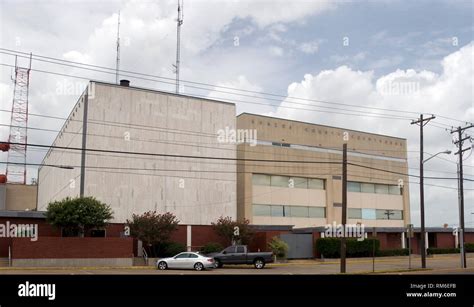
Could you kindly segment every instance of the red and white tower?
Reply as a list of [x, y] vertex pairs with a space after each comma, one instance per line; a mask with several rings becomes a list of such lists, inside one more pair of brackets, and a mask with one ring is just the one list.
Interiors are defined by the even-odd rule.
[[7, 166], [6, 170], [7, 182], [14, 183], [26, 184], [26, 172], [27, 134], [28, 112], [28, 100], [29, 78], [31, 67], [31, 54], [30, 57], [29, 68], [19, 67], [17, 64], [17, 60], [15, 60], [15, 69], [14, 90], [11, 117], [10, 135], [9, 136], [10, 149], [8, 152]]

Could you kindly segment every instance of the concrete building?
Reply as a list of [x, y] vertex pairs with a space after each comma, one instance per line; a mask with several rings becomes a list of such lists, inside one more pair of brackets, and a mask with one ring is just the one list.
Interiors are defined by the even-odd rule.
[[[158, 213], [173, 212], [183, 224], [209, 225], [221, 216], [236, 217], [236, 150], [236, 144], [217, 140], [218, 131], [225, 129], [235, 129], [236, 121], [234, 104], [132, 87], [126, 82], [117, 85], [91, 81], [73, 109], [45, 158], [39, 171], [38, 210], [45, 211], [49, 202], [67, 197], [92, 196], [110, 205], [114, 212], [113, 222], [122, 223], [131, 218], [134, 213], [138, 214], [155, 209]], [[222, 157], [231, 159], [225, 161], [199, 158], [184, 158], [181, 156], [202, 157]], [[73, 169], [61, 168], [57, 166], [66, 166]]]
[[[249, 219], [252, 225], [292, 225], [296, 228], [301, 227], [314, 227], [341, 222], [342, 188], [342, 147], [346, 135], [348, 147], [348, 159], [350, 163], [371, 167], [373, 169], [348, 165], [348, 223], [353, 224], [362, 223], [367, 227], [403, 227], [410, 222], [410, 208], [407, 176], [403, 175], [408, 173], [406, 139], [313, 124], [252, 114], [243, 113], [237, 117], [237, 129], [252, 135], [256, 135], [256, 139], [247, 139], [245, 143], [239, 144], [237, 150], [239, 159], [237, 169], [238, 219]], [[253, 162], [248, 159], [296, 161], [281, 163]], [[404, 188], [398, 187], [402, 178]], [[395, 172], [391, 173], [378, 170], [376, 168]]]
[[0, 211], [6, 210], [7, 211], [25, 211], [36, 210], [37, 196], [37, 185], [10, 184], [0, 184]]

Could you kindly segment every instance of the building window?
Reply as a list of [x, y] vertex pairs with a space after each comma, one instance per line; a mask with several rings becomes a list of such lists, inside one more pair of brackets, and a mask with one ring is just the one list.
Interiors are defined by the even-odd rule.
[[290, 188], [311, 189], [316, 189], [325, 190], [325, 184], [323, 179], [319, 179], [300, 177], [294, 177], [274, 175], [256, 174], [252, 174], [252, 181], [253, 185], [267, 186], [284, 187]]
[[361, 192], [361, 184], [358, 182], [348, 182], [347, 184], [347, 188], [349, 192]]
[[290, 216], [293, 217], [309, 217], [308, 208], [309, 207], [297, 206], [289, 206], [290, 210]]
[[366, 183], [361, 183], [361, 192], [366, 193], [375, 193], [375, 186], [374, 184]]
[[310, 178], [308, 181], [308, 188], [311, 189], [317, 189], [324, 190], [324, 180], [318, 179], [314, 179]]
[[289, 187], [290, 181], [289, 183], [290, 177], [284, 176], [271, 176], [271, 186], [284, 187]]
[[309, 217], [312, 218], [325, 218], [326, 216], [325, 211], [326, 211], [324, 207], [309, 207]]
[[391, 185], [389, 187], [389, 194], [396, 195], [401, 195], [401, 190], [399, 186]]
[[284, 207], [281, 205], [275, 205], [277, 206], [272, 205], [271, 208], [271, 216], [274, 217], [281, 217], [285, 216], [284, 213]]
[[348, 208], [348, 210], [347, 214], [348, 218], [353, 219], [361, 219], [362, 217], [362, 213], [361, 209], [355, 208]]
[[375, 187], [375, 193], [380, 194], [389, 194], [389, 189], [388, 185], [382, 184], [376, 184]]
[[253, 174], [252, 179], [253, 186], [254, 185], [259, 185], [270, 186], [271, 180], [271, 176], [270, 175], [258, 174]]
[[348, 191], [351, 192], [375, 193], [378, 194], [387, 194], [398, 195], [402, 194], [400, 189], [397, 185], [379, 184], [365, 183], [348, 181]]
[[362, 209], [362, 219], [369, 220], [375, 220], [376, 218], [376, 210], [374, 209], [364, 209], [366, 208]]
[[290, 185], [292, 182], [293, 187], [296, 188], [300, 188], [307, 189], [308, 187], [308, 180], [307, 178], [297, 177], [291, 177], [290, 180]]
[[326, 209], [323, 207], [292, 206], [275, 205], [271, 205], [253, 204], [253, 216], [284, 217], [289, 217], [312, 218], [326, 218]]
[[403, 220], [403, 211], [401, 210], [380, 209], [377, 209], [376, 212], [376, 216], [378, 220]]
[[253, 205], [253, 215], [256, 216], [271, 216], [271, 206], [269, 205]]

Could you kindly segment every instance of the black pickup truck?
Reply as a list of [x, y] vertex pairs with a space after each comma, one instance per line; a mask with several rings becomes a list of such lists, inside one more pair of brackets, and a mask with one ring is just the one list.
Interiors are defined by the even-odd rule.
[[206, 255], [215, 259], [216, 267], [220, 268], [226, 264], [253, 264], [256, 269], [260, 269], [264, 268], [265, 264], [273, 262], [273, 254], [270, 252], [248, 252], [247, 245], [237, 245], [233, 246], [230, 246], [225, 249], [219, 253], [215, 253]]

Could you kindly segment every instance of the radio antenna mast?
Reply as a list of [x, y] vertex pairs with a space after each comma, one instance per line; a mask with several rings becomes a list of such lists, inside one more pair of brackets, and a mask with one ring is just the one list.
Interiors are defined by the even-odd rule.
[[176, 64], [174, 65], [176, 76], [176, 93], [179, 94], [179, 83], [180, 63], [180, 37], [181, 27], [183, 23], [184, 13], [184, 0], [178, 0], [178, 8], [177, 29], [177, 38], [176, 59]]
[[119, 10], [118, 17], [118, 22], [117, 33], [116, 52], [116, 84], [119, 84], [119, 75], [120, 57], [120, 12]]

